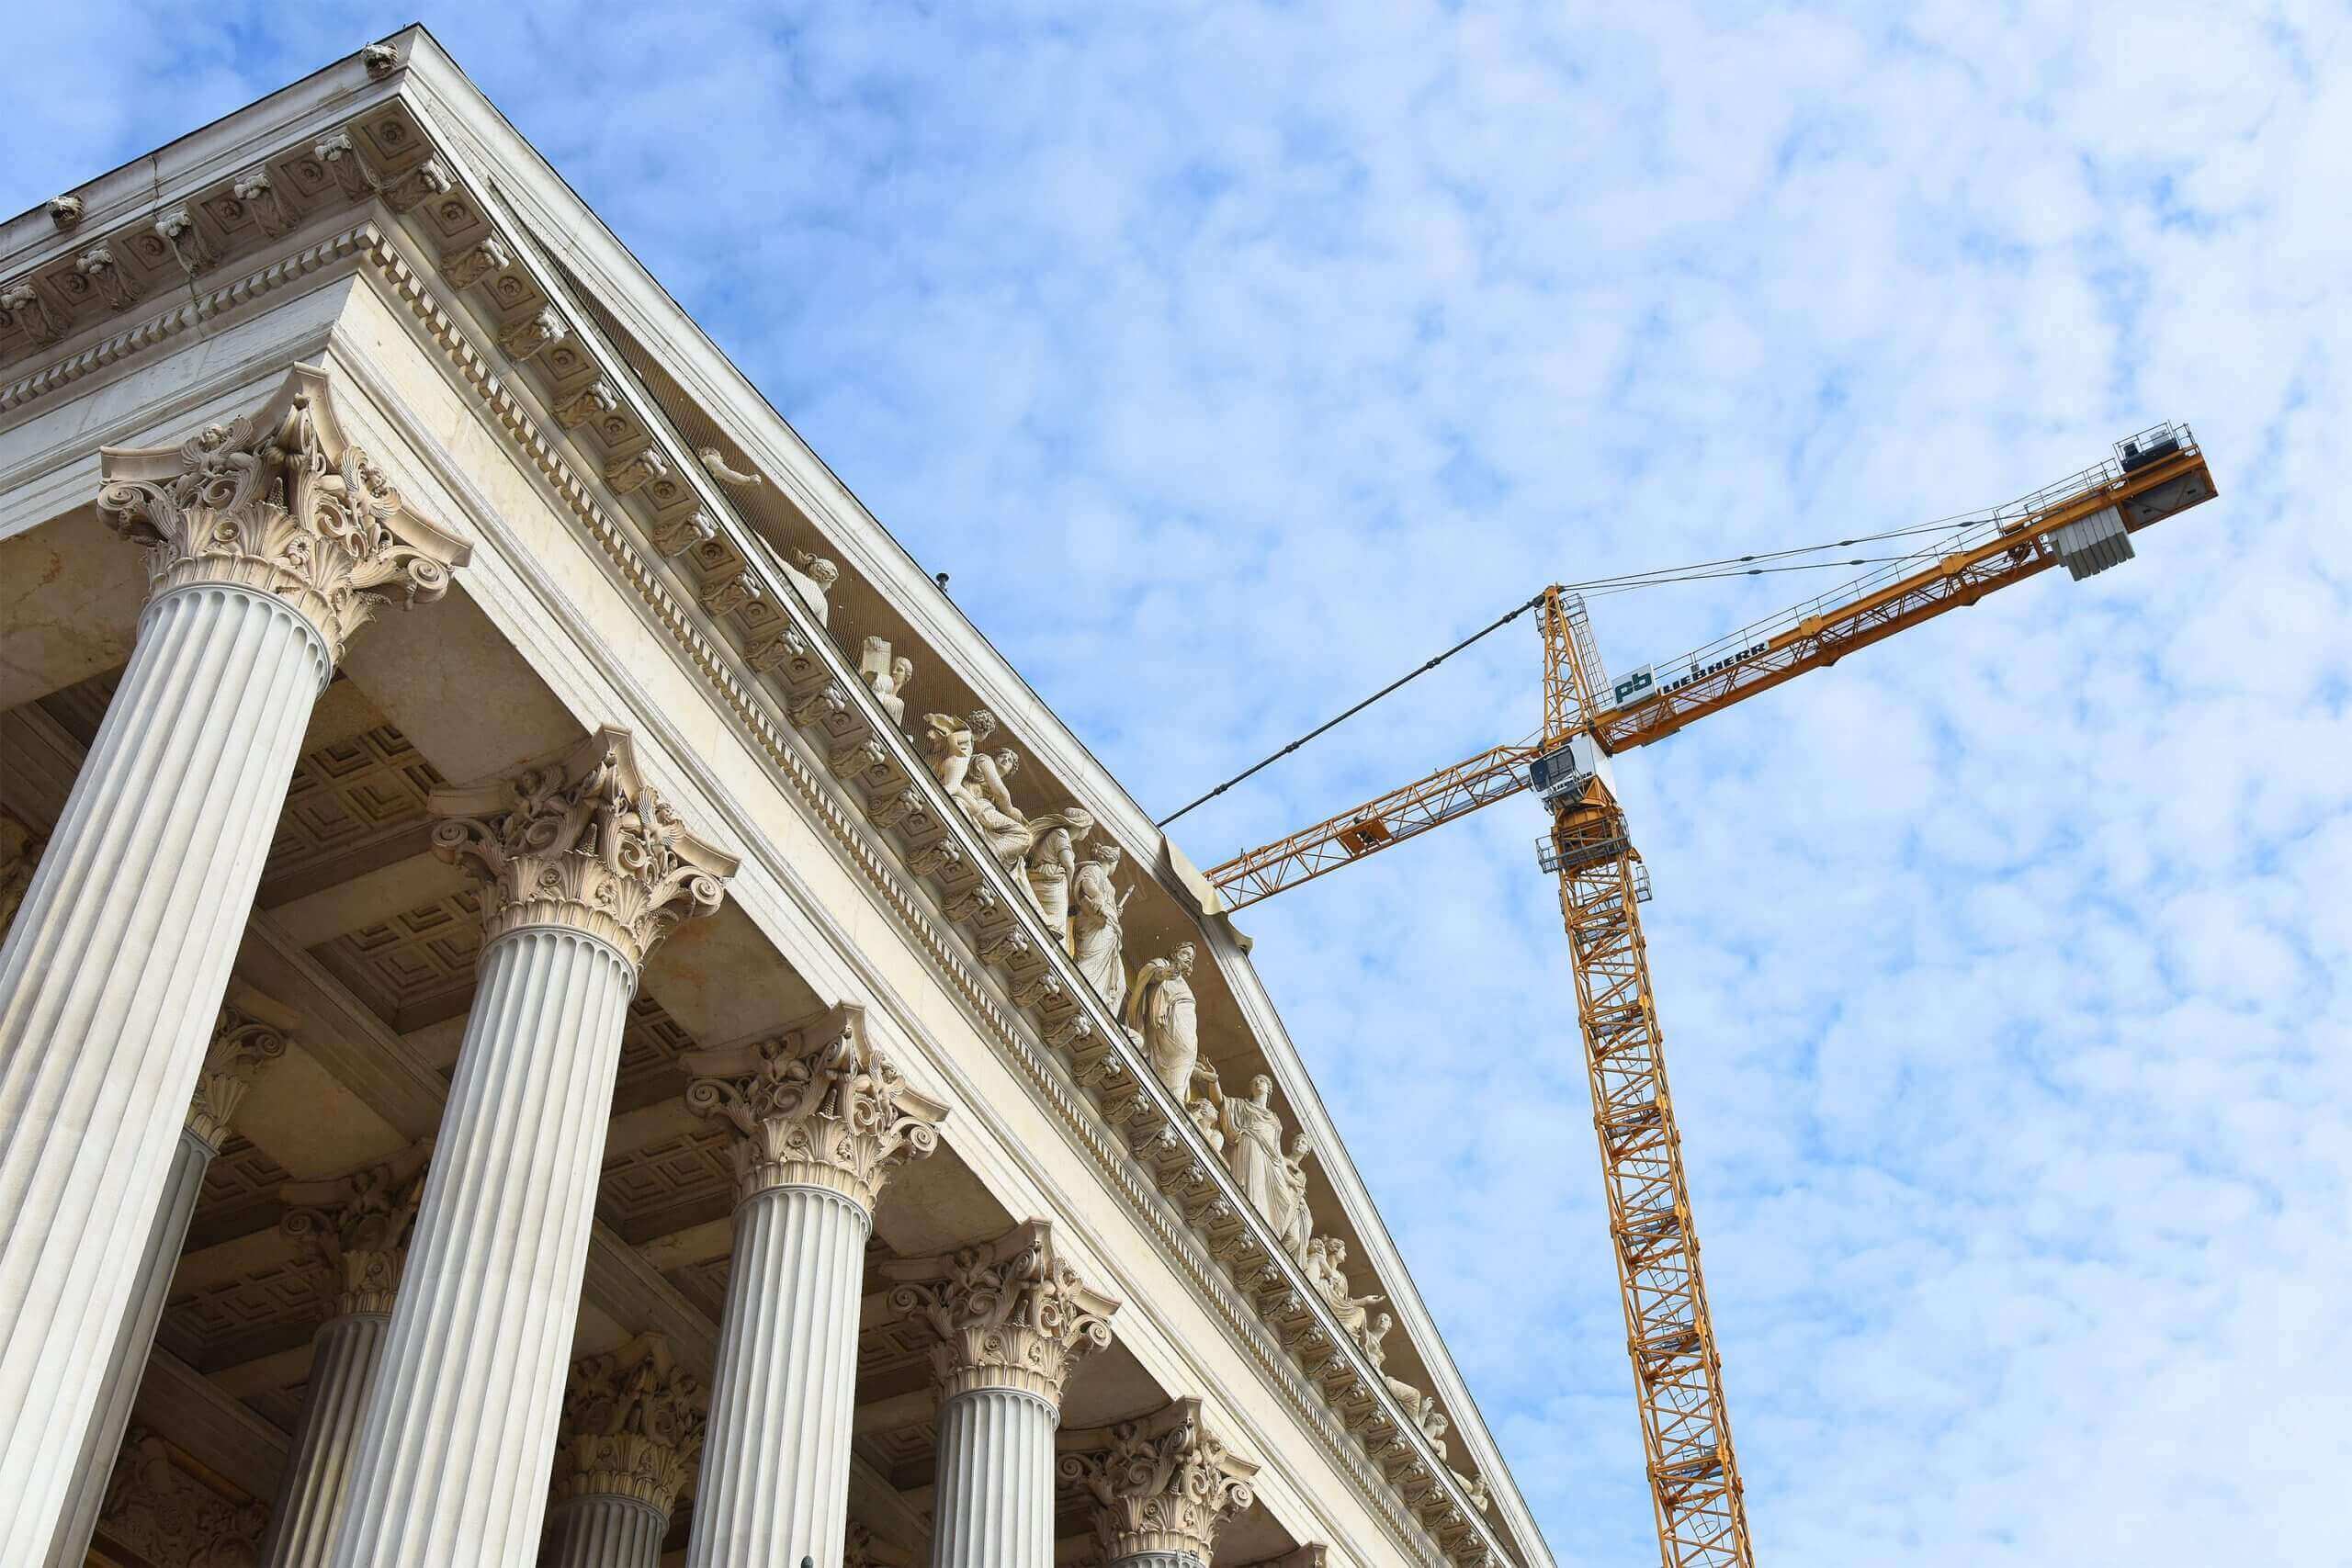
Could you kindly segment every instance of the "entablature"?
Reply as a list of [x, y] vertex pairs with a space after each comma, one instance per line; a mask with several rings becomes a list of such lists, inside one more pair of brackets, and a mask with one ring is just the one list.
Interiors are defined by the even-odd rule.
[[[1223, 1060], [1267, 1068], [1325, 1151], [1340, 1147], [1232, 929], [1202, 902], [1174, 847], [893, 545], [771, 412], [753, 418], [699, 333], [675, 377], [642, 347], [664, 325], [614, 272], [631, 264], [611, 244], [559, 255], [519, 141], [473, 109], [472, 90], [419, 31], [289, 89], [162, 156], [162, 209], [102, 177], [71, 225], [39, 211], [0, 227], [0, 418], [323, 267], [352, 265], [407, 309], [515, 448], [571, 512], [726, 709], [885, 897], [1138, 1215], [1145, 1218], [1308, 1423], [1388, 1509], [1401, 1537], [1464, 1564], [1543, 1556], [1530, 1526], [1512, 1552], [1480, 1515], [1486, 1487], [1453, 1472], [1426, 1411], [1385, 1368], [1379, 1342], [1272, 1226], [1195, 1118], [1041, 916], [1029, 888], [949, 793], [885, 699], [833, 625], [888, 626], [969, 699], [1009, 712], [1060, 810], [1081, 805], [1152, 874], [1136, 928], [1167, 951], [1193, 941], [1211, 955], [1202, 987], [1249, 1038]], [[1408, 1354], [1474, 1432], [1473, 1457], [1486, 1478], [1504, 1475], [1351, 1170], [1335, 1152], [1320, 1184], [1407, 1314]], [[786, 560], [802, 540], [852, 558], [830, 596], [826, 573]]]

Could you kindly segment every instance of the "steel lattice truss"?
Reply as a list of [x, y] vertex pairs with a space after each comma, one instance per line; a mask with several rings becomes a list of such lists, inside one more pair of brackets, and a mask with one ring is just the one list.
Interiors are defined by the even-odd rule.
[[1753, 1559], [1667, 1077], [1637, 908], [1639, 878], [1622, 814], [1597, 787], [1580, 803], [1563, 805], [1554, 829], [1563, 913], [1573, 953], [1577, 1004], [1610, 1212], [1610, 1223], [1664, 1562], [1671, 1568], [1742, 1568]]

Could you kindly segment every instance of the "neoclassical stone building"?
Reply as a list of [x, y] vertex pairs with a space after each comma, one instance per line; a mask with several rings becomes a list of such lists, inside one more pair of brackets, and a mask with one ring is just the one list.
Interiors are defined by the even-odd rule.
[[1231, 925], [1173, 846], [437, 47], [413, 28], [0, 226], [0, 1568], [123, 1568], [938, 1564], [1544, 1564], [1544, 1547]]

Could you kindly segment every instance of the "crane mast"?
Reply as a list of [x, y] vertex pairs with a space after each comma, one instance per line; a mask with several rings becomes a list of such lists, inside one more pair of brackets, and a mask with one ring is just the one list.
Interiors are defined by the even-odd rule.
[[1532, 787], [1552, 818], [1537, 857], [1557, 877], [1646, 1463], [1664, 1568], [1751, 1568], [1753, 1555], [1638, 911], [1650, 886], [1611, 784], [1611, 758], [1905, 628], [2062, 563], [2079, 580], [2132, 556], [2131, 534], [2215, 495], [2211, 473], [2187, 426], [2165, 424], [2117, 444], [2117, 457], [1952, 529], [1931, 561], [1916, 557], [1675, 661], [1662, 680], [1651, 666], [1609, 682], [1580, 598], [1555, 585], [1542, 595], [1544, 726], [1531, 740], [1498, 746], [1212, 869], [1206, 875], [1229, 910], [1244, 907]]
[[1561, 911], [1574, 956], [1573, 972], [1612, 1244], [1662, 1561], [1678, 1568], [1729, 1568], [1752, 1562], [1747, 1519], [1668, 1084], [1637, 906], [1647, 895], [1647, 878], [1626, 835], [1623, 815], [1597, 778], [1574, 797], [1556, 804], [1544, 862], [1558, 876]]

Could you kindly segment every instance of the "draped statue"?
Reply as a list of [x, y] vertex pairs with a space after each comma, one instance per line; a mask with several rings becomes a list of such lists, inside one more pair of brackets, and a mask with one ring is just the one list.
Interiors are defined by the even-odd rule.
[[1026, 863], [1023, 885], [1045, 923], [1067, 953], [1076, 957], [1070, 925], [1072, 883], [1079, 864], [1075, 847], [1094, 827], [1094, 819], [1084, 807], [1075, 806], [1032, 819], [1030, 825], [1038, 836]]
[[1306, 1199], [1308, 1181], [1304, 1163], [1315, 1153], [1309, 1134], [1301, 1129], [1294, 1136], [1290, 1151], [1283, 1159], [1283, 1179], [1290, 1201], [1286, 1220], [1277, 1227], [1279, 1238], [1285, 1250], [1295, 1258], [1304, 1261], [1312, 1232], [1312, 1217]]
[[1225, 1134], [1223, 1151], [1228, 1168], [1247, 1198], [1279, 1236], [1290, 1227], [1292, 1201], [1282, 1147], [1283, 1122], [1272, 1106], [1272, 1080], [1261, 1074], [1253, 1078], [1250, 1098], [1227, 1097], [1223, 1100], [1221, 1121]]
[[1332, 1308], [1343, 1330], [1360, 1339], [1367, 1327], [1369, 1307], [1385, 1300], [1380, 1294], [1354, 1297], [1343, 1269], [1347, 1251], [1345, 1242], [1337, 1236], [1316, 1236], [1306, 1246], [1306, 1272]]
[[1008, 875], [1021, 882], [1023, 859], [1035, 844], [1035, 831], [1013, 805], [1004, 781], [1017, 765], [1017, 755], [1007, 747], [991, 757], [982, 747], [996, 729], [996, 719], [985, 710], [976, 710], [967, 720], [933, 713], [925, 716], [925, 741], [933, 775], [979, 832]]
[[1072, 955], [1081, 974], [1108, 1005], [1118, 1005], [1124, 1001], [1126, 986], [1122, 925], [1125, 906], [1133, 890], [1119, 895], [1111, 878], [1121, 859], [1120, 846], [1107, 840], [1094, 842], [1089, 857], [1078, 866], [1072, 883], [1071, 934]]
[[866, 636], [862, 642], [859, 673], [894, 724], [902, 727], [905, 721], [905, 694], [913, 676], [913, 660], [902, 655], [894, 656], [890, 641], [877, 636]]
[[1127, 992], [1121, 1022], [1139, 1035], [1157, 1076], [1180, 1105], [1189, 1105], [1192, 1083], [1199, 1055], [1196, 1003], [1189, 980], [1197, 956], [1193, 942], [1181, 942], [1170, 958], [1150, 960], [1139, 968]]

